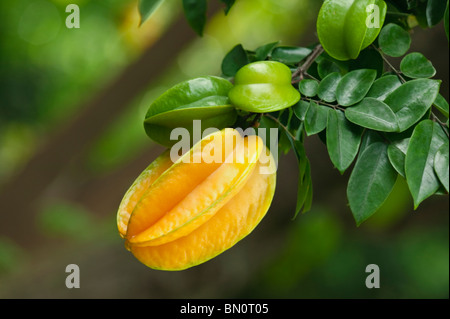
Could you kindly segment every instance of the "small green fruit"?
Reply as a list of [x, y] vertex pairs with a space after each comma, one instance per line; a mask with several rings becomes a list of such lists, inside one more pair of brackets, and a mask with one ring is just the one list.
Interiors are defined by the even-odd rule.
[[382, 0], [325, 0], [320, 10], [317, 22], [317, 30], [319, 39], [326, 52], [335, 59], [344, 61], [357, 58], [362, 50], [367, 47], [375, 40], [382, 28], [385, 18], [387, 10], [387, 4]]
[[292, 74], [290, 69], [282, 63], [273, 61], [262, 61], [249, 64], [243, 67], [236, 73], [235, 80], [235, 86], [229, 91], [229, 97], [232, 103], [237, 108], [245, 111], [257, 113], [262, 113], [278, 111], [289, 107], [297, 103], [300, 99], [300, 93], [291, 84], [291, 80]]

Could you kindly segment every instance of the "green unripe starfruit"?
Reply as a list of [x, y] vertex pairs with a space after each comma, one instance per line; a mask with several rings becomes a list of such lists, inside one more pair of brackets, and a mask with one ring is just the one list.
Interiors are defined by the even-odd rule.
[[387, 10], [387, 4], [382, 0], [325, 0], [320, 10], [317, 22], [317, 31], [320, 42], [327, 53], [335, 59], [343, 61], [357, 58], [360, 52], [371, 44], [376, 38], [380, 32], [384, 22]]
[[278, 111], [289, 107], [297, 103], [301, 97], [299, 91], [294, 88], [291, 83], [292, 74], [290, 69], [283, 63], [272, 61], [261, 61], [252, 63], [244, 66], [235, 74], [235, 86], [229, 91], [229, 97], [232, 103], [237, 108], [245, 111], [257, 113], [262, 113]]
[[184, 128], [188, 130], [191, 137], [193, 136], [193, 126], [194, 120], [201, 120], [201, 125], [204, 129], [209, 128], [216, 128], [220, 130], [234, 124], [237, 118], [237, 113], [235, 107], [231, 105], [228, 95], [229, 91], [233, 86], [228, 80], [222, 78], [211, 76], [206, 76], [193, 79], [180, 83], [171, 88], [155, 100], [150, 106], [147, 112], [144, 123], [145, 131], [150, 138], [161, 145], [169, 147], [176, 143], [176, 140], [170, 140], [171, 131], [176, 128]]

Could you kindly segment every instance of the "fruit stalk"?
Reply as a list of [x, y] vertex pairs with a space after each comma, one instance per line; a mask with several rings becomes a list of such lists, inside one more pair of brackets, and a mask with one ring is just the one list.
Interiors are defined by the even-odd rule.
[[318, 57], [322, 54], [324, 50], [321, 44], [318, 44], [307, 58], [305, 62], [305, 63], [298, 67], [296, 71], [293, 73], [292, 78], [293, 80], [298, 77], [300, 78], [294, 82], [297, 82], [302, 81], [305, 73], [311, 66]]

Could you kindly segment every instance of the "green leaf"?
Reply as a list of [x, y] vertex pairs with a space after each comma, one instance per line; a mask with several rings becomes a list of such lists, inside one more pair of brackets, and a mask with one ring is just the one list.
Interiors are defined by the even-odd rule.
[[290, 108], [289, 108], [281, 111], [278, 115], [278, 119], [282, 125], [284, 125], [286, 127], [288, 126], [291, 115]]
[[400, 64], [400, 68], [403, 74], [411, 78], [431, 78], [436, 74], [436, 70], [431, 63], [423, 54], [416, 52], [408, 54], [404, 57]]
[[288, 109], [290, 115], [289, 126], [287, 127], [295, 136], [294, 132], [296, 132], [299, 127], [302, 126], [303, 123], [298, 118], [295, 114], [294, 111], [294, 107], [292, 107]]
[[336, 90], [339, 83], [341, 79], [341, 75], [339, 73], [335, 72], [330, 74], [323, 79], [320, 83], [318, 89], [318, 94], [319, 98], [326, 102], [330, 103], [336, 101]]
[[405, 162], [407, 150], [410, 140], [410, 138], [406, 138], [396, 141], [392, 142], [388, 147], [388, 156], [391, 163], [394, 168], [402, 177], [406, 177], [405, 170]]
[[185, 128], [190, 132], [190, 136], [193, 137], [193, 120], [201, 120], [202, 129], [210, 127], [222, 129], [235, 123], [237, 115], [236, 110], [229, 100], [228, 95], [229, 91], [232, 87], [231, 83], [225, 79], [211, 76], [206, 76], [193, 79], [180, 83], [171, 88], [159, 97], [150, 105], [145, 118], [144, 127], [147, 134], [151, 139], [160, 144], [169, 147], [177, 142], [170, 139], [171, 133], [174, 128]]
[[381, 77], [384, 72], [384, 61], [381, 53], [377, 50], [371, 47], [369, 47], [361, 52], [357, 59], [353, 60], [350, 60], [350, 70], [367, 69], [372, 69], [377, 71], [377, 77]]
[[309, 102], [302, 100], [301, 100], [293, 107], [294, 111], [294, 113], [299, 120], [301, 121], [305, 121], [305, 118], [308, 110], [310, 106], [310, 102]]
[[296, 64], [300, 62], [308, 56], [312, 51], [312, 50], [307, 48], [301, 47], [295, 47], [282, 46], [275, 48], [272, 52], [272, 59], [286, 64]]
[[388, 105], [397, 116], [399, 128], [399, 132], [403, 132], [419, 121], [426, 113], [430, 108], [439, 93], [440, 81], [427, 79], [416, 79], [403, 84], [387, 96], [384, 102]]
[[343, 106], [350, 106], [355, 104], [361, 101], [366, 95], [370, 89], [376, 77], [377, 73], [375, 70], [367, 69], [362, 69], [349, 72], [342, 78], [338, 85], [336, 89], [336, 97], [339, 104]]
[[278, 153], [281, 154], [288, 154], [291, 149], [291, 146], [289, 141], [289, 137], [290, 137], [283, 128], [280, 128], [280, 131], [278, 143]]
[[270, 134], [270, 129], [273, 128], [280, 129], [280, 127], [278, 123], [271, 118], [270, 118], [266, 116], [262, 116], [259, 122], [259, 128], [264, 129], [265, 129], [266, 134], [264, 139], [266, 147], [270, 150], [272, 146], [277, 146], [278, 144], [278, 137], [273, 136]]
[[448, 193], [449, 191], [449, 145], [448, 141], [442, 145], [438, 150], [435, 157], [434, 162], [434, 167], [436, 174], [438, 177], [440, 181]]
[[300, 82], [299, 83], [299, 90], [302, 95], [309, 97], [313, 97], [317, 95], [318, 89], [319, 84], [318, 81], [310, 79], [305, 79]]
[[255, 54], [256, 60], [260, 61], [264, 61], [271, 53], [275, 47], [279, 44], [279, 41], [275, 42], [273, 42], [259, 47], [255, 50]]
[[379, 142], [383, 142], [384, 140], [383, 136], [378, 132], [377, 131], [369, 130], [365, 130], [363, 134], [361, 144], [359, 150], [359, 155], [357, 156], [361, 156], [361, 155], [367, 147], [374, 143]]
[[304, 160], [306, 164], [305, 171], [303, 176], [299, 176], [297, 188], [297, 192], [296, 211], [293, 219], [295, 219], [300, 212], [305, 213], [309, 211], [311, 207], [312, 191], [313, 191], [312, 186], [311, 172], [309, 160], [305, 156]]
[[139, 11], [141, 19], [140, 24], [141, 25], [146, 21], [161, 4], [164, 0], [140, 0], [139, 3]]
[[308, 110], [306, 114], [305, 123], [305, 129], [308, 136], [316, 134], [322, 131], [326, 128], [327, 124], [328, 112], [328, 108], [322, 105], [320, 105], [314, 102], [311, 102]]
[[318, 64], [317, 70], [319, 75], [321, 79], [323, 79], [330, 74], [336, 72], [340, 73], [340, 69], [338, 65], [332, 61], [331, 61], [328, 59], [323, 58]]
[[397, 173], [390, 163], [387, 154], [387, 145], [381, 142], [377, 142], [370, 145], [361, 155], [355, 165], [350, 177], [347, 189], [347, 195], [352, 213], [358, 226], [376, 212], [382, 205], [388, 197], [394, 187], [397, 177]]
[[375, 81], [366, 96], [366, 97], [370, 97], [375, 98], [381, 101], [385, 101], [384, 100], [387, 96], [388, 95], [397, 88], [401, 86], [401, 83], [399, 79], [396, 75], [388, 75], [380, 78]]
[[326, 138], [326, 144], [330, 158], [335, 167], [343, 174], [345, 171], [351, 164], [357, 155], [361, 140], [363, 129], [360, 127], [353, 124], [347, 120], [343, 112], [332, 109], [331, 108], [328, 113], [327, 131]]
[[386, 132], [394, 132], [398, 131], [398, 125], [396, 116], [389, 106], [383, 102], [374, 98], [366, 98], [355, 106], [348, 108], [345, 113], [347, 119], [353, 123], [369, 129]]
[[[307, 192], [305, 200], [303, 206], [302, 210], [302, 214], [304, 214], [310, 211], [312, 206], [313, 198], [313, 187], [312, 178], [309, 178], [309, 183], [306, 187]], [[308, 159], [308, 163], [309, 165], [309, 161]]]
[[222, 73], [227, 76], [232, 77], [236, 74], [238, 70], [244, 66], [249, 63], [249, 60], [246, 52], [241, 44], [235, 46], [232, 50], [230, 50], [224, 58], [222, 64], [221, 69], [222, 67]]
[[225, 14], [226, 16], [229, 12], [232, 6], [234, 5], [235, 1], [236, 0], [218, 0], [221, 2], [225, 4], [225, 10], [224, 8]]
[[299, 140], [294, 140], [288, 135], [289, 140], [291, 144], [297, 159], [298, 163], [298, 169], [299, 173], [297, 189], [297, 197], [296, 210], [293, 219], [295, 219], [300, 212], [305, 213], [310, 210], [312, 199], [312, 185], [310, 163], [306, 155], [303, 144]]
[[312, 65], [308, 68], [307, 73], [313, 78], [317, 79], [321, 79], [321, 78], [318, 72], [318, 62], [316, 59], [316, 61], [312, 63]]
[[[291, 118], [292, 120], [293, 111], [291, 114], [291, 109], [285, 109], [281, 111], [276, 115], [278, 121], [282, 125], [278, 126], [280, 134], [279, 133], [278, 147], [279, 151], [278, 152], [279, 154], [283, 153], [286, 154], [290, 151], [292, 147], [291, 142], [291, 135], [286, 132], [285, 127], [287, 128], [289, 125]], [[277, 113], [274, 113], [274, 117], [275, 115]]]
[[379, 35], [378, 41], [381, 49], [386, 55], [393, 57], [399, 57], [404, 55], [409, 50], [411, 43], [411, 38], [408, 32], [398, 25], [391, 23], [383, 27]]
[[428, 22], [426, 11], [427, 9], [427, 1], [420, 0], [415, 2], [417, 3], [413, 11], [415, 17], [417, 21], [422, 28], [426, 28], [429, 27]]
[[405, 167], [406, 178], [409, 188], [414, 200], [414, 206], [416, 210], [422, 201], [434, 194], [439, 188], [441, 184], [434, 170], [434, 165], [436, 154], [440, 148], [448, 139], [440, 126], [436, 123], [430, 120], [424, 120], [418, 124], [415, 128], [408, 147], [406, 156]]
[[448, 118], [449, 118], [449, 104], [444, 97], [440, 94], [438, 94], [438, 95], [435, 101], [434, 100], [434, 105], [442, 114]]
[[193, 29], [199, 36], [203, 36], [203, 30], [206, 24], [207, 0], [183, 0], [183, 6], [186, 18], [188, 22]]
[[446, 8], [446, 4], [444, 0], [428, 0], [426, 11], [427, 22], [430, 27], [437, 25], [442, 19], [443, 19]]

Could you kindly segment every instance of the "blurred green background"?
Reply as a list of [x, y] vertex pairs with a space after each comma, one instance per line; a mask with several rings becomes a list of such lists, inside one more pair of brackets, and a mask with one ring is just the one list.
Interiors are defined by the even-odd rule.
[[[251, 235], [218, 257], [204, 264], [182, 272], [164, 272], [148, 269], [137, 261], [124, 247], [115, 225], [116, 210], [124, 193], [135, 178], [163, 150], [146, 137], [142, 123], [147, 108], [151, 101], [167, 88], [188, 78], [203, 75], [219, 75], [222, 58], [235, 44], [242, 43], [248, 50], [270, 42], [281, 41], [282, 45], [309, 45], [316, 41], [315, 20], [321, 1], [313, 0], [238, 0], [226, 18], [219, 6], [212, 2], [204, 37], [199, 39], [188, 26], [181, 12], [181, 1], [166, 1], [149, 21], [140, 27], [136, 1], [103, 0], [99, 1], [79, 0], [81, 23], [79, 30], [65, 28], [66, 6], [73, 1], [55, 0], [18, 0], [0, 3], [0, 298], [449, 298], [449, 253], [448, 196], [437, 196], [426, 201], [415, 211], [405, 182], [400, 178], [387, 203], [369, 220], [357, 229], [347, 205], [345, 191], [348, 175], [341, 176], [332, 166], [325, 147], [316, 136], [307, 140], [306, 149], [311, 161], [315, 195], [312, 211], [294, 220], [297, 167], [295, 157], [291, 153], [280, 159], [276, 194], [271, 208], [264, 219]], [[436, 65], [438, 78], [443, 79], [444, 96], [448, 99], [448, 46], [442, 24], [430, 30], [415, 29], [412, 48], [425, 54]], [[378, 264], [381, 272], [381, 289], [367, 289], [365, 268], [368, 264]], [[67, 289], [65, 267], [73, 263], [80, 267], [81, 289]]]

